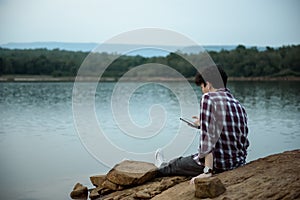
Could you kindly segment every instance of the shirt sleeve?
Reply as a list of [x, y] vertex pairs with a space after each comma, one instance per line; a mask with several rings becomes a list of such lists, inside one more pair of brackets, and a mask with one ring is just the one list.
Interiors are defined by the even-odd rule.
[[204, 157], [212, 151], [214, 147], [214, 144], [211, 136], [213, 136], [214, 116], [213, 117], [214, 112], [213, 103], [209, 96], [210, 95], [204, 94], [201, 101], [200, 108], [200, 132], [199, 151], [199, 158], [203, 158]]

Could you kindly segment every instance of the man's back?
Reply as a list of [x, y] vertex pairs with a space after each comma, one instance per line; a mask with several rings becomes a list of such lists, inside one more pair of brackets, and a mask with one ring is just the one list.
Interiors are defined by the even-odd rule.
[[238, 100], [235, 99], [228, 89], [221, 88], [214, 92], [210, 92], [203, 95], [202, 98], [200, 116], [201, 127], [200, 152], [200, 158], [202, 153], [204, 154], [211, 150], [212, 150], [214, 157], [214, 168], [218, 171], [229, 170], [245, 164], [249, 142], [247, 138], [248, 133], [247, 120], [247, 115], [245, 110]]

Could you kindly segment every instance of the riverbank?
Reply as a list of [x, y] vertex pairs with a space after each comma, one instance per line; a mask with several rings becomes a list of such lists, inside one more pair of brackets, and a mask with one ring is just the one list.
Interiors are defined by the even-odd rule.
[[[214, 199], [219, 200], [224, 200], [237, 199], [241, 200], [252, 199], [282, 199], [286, 200], [293, 199], [300, 199], [300, 149], [292, 151], [288, 151], [283, 153], [273, 155], [250, 162], [244, 166], [231, 171], [226, 172], [216, 175], [226, 187], [226, 192]], [[197, 200], [194, 196], [194, 188], [189, 185], [188, 182], [183, 182], [158, 195], [152, 200], [179, 200], [183, 199], [188, 200]]]
[[[50, 76], [30, 75], [32, 76], [24, 75], [6, 75], [4, 76], [0, 76], [0, 82], [75, 82], [73, 81], [93, 82], [98, 81], [98, 77], [56, 77]], [[228, 81], [300, 81], [300, 76], [293, 76], [271, 77], [263, 76], [261, 77], [230, 77], [229, 76]], [[123, 79], [123, 81], [164, 81], [168, 82], [169, 81], [185, 81], [186, 79], [162, 77], [144, 77], [146, 78], [138, 77], [135, 77], [131, 78]], [[103, 82], [113, 82], [118, 81], [118, 79], [113, 77], [102, 77], [101, 80]], [[187, 79], [188, 81], [194, 81], [194, 77]]]
[[[300, 199], [300, 149], [289, 151], [269, 156], [251, 162], [242, 167], [213, 176], [221, 180], [227, 190], [215, 199], [219, 200], [228, 199], [226, 200], [235, 199]], [[90, 189], [91, 193], [89, 198], [102, 200], [125, 199], [129, 200], [140, 199], [167, 200], [196, 200], [195, 193], [195, 189], [194, 185], [189, 184], [189, 178], [180, 176], [157, 178], [146, 182], [137, 186], [129, 187], [128, 185], [122, 188], [113, 186], [117, 185], [111, 181], [118, 182], [122, 179], [123, 184], [129, 180], [128, 177], [137, 182], [136, 175], [136, 169], [140, 170], [144, 168], [145, 162], [140, 169], [137, 162], [133, 173], [130, 170], [132, 166], [128, 166], [128, 162], [134, 162], [129, 160], [127, 162], [117, 166], [106, 175], [91, 176], [91, 181], [97, 187], [94, 189]], [[86, 196], [88, 192], [87, 188], [83, 186]], [[151, 163], [146, 168], [151, 169]], [[126, 172], [122, 171], [121, 168], [125, 168]], [[107, 190], [111, 191], [107, 195]], [[145, 178], [145, 174], [141, 177]], [[133, 175], [135, 179], [132, 179]]]

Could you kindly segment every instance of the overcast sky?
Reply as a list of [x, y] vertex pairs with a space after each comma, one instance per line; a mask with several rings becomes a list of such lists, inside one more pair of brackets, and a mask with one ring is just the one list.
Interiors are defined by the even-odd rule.
[[11, 42], [34, 42], [38, 41], [77, 42], [94, 42], [101, 43], [120, 33], [140, 28], [151, 27], [170, 29], [185, 35], [203, 45], [234, 45], [238, 44], [264, 46], [279, 46], [293, 44], [300, 44], [300, 0], [294, 0], [117, 0], [0, 0], [0, 44]]

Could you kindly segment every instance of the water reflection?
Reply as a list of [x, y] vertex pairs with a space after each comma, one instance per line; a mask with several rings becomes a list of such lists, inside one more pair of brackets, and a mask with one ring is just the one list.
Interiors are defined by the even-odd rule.
[[269, 154], [281, 152], [285, 150], [299, 148], [300, 146], [300, 122], [299, 124], [300, 115], [299, 111], [300, 107], [300, 99], [298, 95], [300, 91], [299, 83], [297, 82], [273, 81], [275, 82], [230, 82], [230, 85], [235, 95], [245, 106], [248, 112], [250, 131], [249, 135], [251, 142], [249, 157], [249, 160], [257, 159], [263, 155], [261, 154], [269, 155]]

